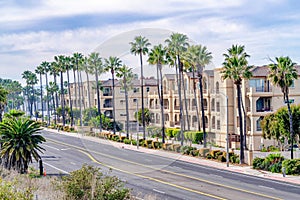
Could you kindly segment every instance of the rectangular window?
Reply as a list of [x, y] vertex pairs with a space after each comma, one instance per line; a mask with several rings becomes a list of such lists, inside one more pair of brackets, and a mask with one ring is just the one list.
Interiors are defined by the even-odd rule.
[[216, 108], [217, 112], [220, 112], [220, 102], [217, 102], [216, 104]]
[[138, 93], [139, 92], [139, 88], [134, 88], [133, 91], [134, 93]]
[[120, 100], [120, 104], [123, 105], [125, 102], [125, 100]]
[[294, 88], [295, 86], [294, 80], [293, 80], [291, 85], [290, 88]]
[[217, 130], [220, 130], [221, 126], [220, 125], [220, 120], [217, 120]]
[[150, 87], [146, 87], [146, 91], [149, 92], [150, 91]]

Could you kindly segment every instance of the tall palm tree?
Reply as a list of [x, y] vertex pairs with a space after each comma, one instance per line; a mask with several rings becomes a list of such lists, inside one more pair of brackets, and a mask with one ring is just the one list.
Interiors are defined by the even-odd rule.
[[112, 92], [113, 97], [112, 101], [113, 107], [113, 132], [114, 134], [116, 133], [116, 129], [115, 112], [115, 79], [114, 74], [115, 76], [115, 70], [116, 72], [121, 65], [122, 67], [122, 61], [117, 57], [110, 56], [108, 59], [105, 59], [105, 66], [104, 71], [108, 72], [109, 71], [111, 72], [112, 78], [112, 88], [113, 94]]
[[134, 76], [133, 71], [132, 73], [132, 68], [130, 68], [125, 65], [122, 65], [124, 66], [118, 68], [116, 72], [116, 75], [117, 77], [122, 79], [121, 85], [124, 89], [125, 93], [126, 111], [126, 137], [129, 138], [129, 114], [128, 97], [128, 92], [129, 86]]
[[144, 109], [144, 83], [143, 78], [144, 80], [143, 69], [143, 61], [142, 56], [148, 54], [149, 48], [148, 48], [151, 44], [147, 38], [141, 36], [137, 36], [134, 38], [134, 42], [130, 42], [131, 47], [130, 52], [135, 55], [139, 55], [140, 59], [141, 73], [141, 92], [142, 116], [143, 135], [144, 140], [145, 138], [145, 125], [144, 114], [145, 116]]
[[7, 97], [8, 91], [6, 90], [1, 86], [0, 87], [0, 122], [2, 122], [2, 114], [4, 110], [5, 106], [7, 103]]
[[59, 69], [60, 77], [60, 96], [62, 112], [62, 125], [65, 126], [65, 107], [64, 94], [65, 96], [64, 88], [64, 84], [63, 75], [66, 70], [66, 61], [65, 56], [61, 55], [54, 57], [55, 62], [56, 62]]
[[[57, 62], [54, 61], [50, 63], [50, 75], [52, 75], [54, 80], [54, 82], [57, 86], [57, 77], [58, 77], [60, 73], [60, 69]], [[55, 97], [55, 103], [56, 103], [55, 107], [58, 108], [59, 104], [58, 95], [58, 91], [54, 93]]]
[[269, 65], [270, 72], [268, 77], [275, 86], [280, 87], [283, 94], [284, 101], [287, 105], [289, 117], [291, 145], [291, 159], [293, 159], [293, 145], [295, 134], [295, 132], [293, 128], [293, 116], [291, 110], [289, 96], [289, 88], [294, 82], [298, 77], [298, 73], [296, 67], [295, 68], [296, 63], [293, 63], [291, 59], [288, 57], [275, 57], [276, 61]]
[[27, 90], [28, 101], [30, 105], [29, 107], [30, 111], [30, 117], [32, 117], [33, 113], [33, 104], [35, 107], [35, 116], [37, 119], [37, 112], [35, 98], [35, 92], [34, 85], [37, 84], [37, 78], [36, 74], [28, 70], [27, 70], [22, 73], [22, 78], [26, 80], [27, 88], [26, 86]]
[[203, 79], [202, 81], [203, 75], [203, 69], [207, 64], [211, 63], [212, 57], [211, 52], [208, 51], [206, 46], [198, 45], [193, 46], [189, 47], [188, 52], [190, 61], [193, 66], [193, 70], [196, 69], [197, 71], [198, 80], [199, 84], [200, 91], [201, 109], [202, 123], [204, 143], [204, 147], [206, 147], [206, 141], [207, 135], [205, 129], [205, 116], [204, 107], [203, 100], [204, 102], [203, 93]]
[[239, 118], [240, 140], [240, 163], [244, 163], [244, 147], [243, 142], [244, 144], [243, 135], [243, 126], [241, 102], [242, 101], [241, 94], [241, 89], [242, 79], [248, 79], [252, 77], [252, 73], [251, 70], [252, 66], [248, 66], [247, 58], [251, 57], [245, 52], [245, 49], [243, 45], [232, 45], [232, 47], [227, 50], [229, 54], [223, 54], [225, 58], [225, 60], [223, 63], [223, 68], [221, 72], [223, 80], [229, 79], [233, 80], [233, 81], [236, 86], [237, 93], [238, 109]]
[[[178, 78], [179, 76], [178, 83], [178, 92], [180, 108], [180, 116], [179, 114], [180, 122], [181, 141], [181, 145], [183, 145], [184, 136], [183, 131], [184, 128], [183, 123], [183, 107], [181, 99], [181, 83], [182, 85], [181, 75], [180, 75], [183, 69], [182, 70], [183, 67], [180, 58], [182, 53], [186, 51], [188, 46], [189, 46], [188, 39], [189, 38], [185, 35], [180, 33], [172, 33], [170, 37], [171, 38], [166, 39], [165, 41], [168, 46], [168, 51], [170, 51], [169, 55], [170, 54], [173, 54], [175, 57], [177, 62], [174, 62], [176, 68], [176, 72], [178, 67]], [[173, 62], [172, 59], [171, 62]]]
[[0, 136], [1, 150], [0, 152], [2, 163], [6, 169], [14, 169], [21, 173], [26, 173], [28, 169], [30, 161], [32, 163], [32, 157], [37, 161], [41, 158], [39, 154], [45, 149], [39, 145], [46, 141], [44, 137], [39, 134], [39, 132], [41, 129], [38, 123], [33, 121], [26, 118], [10, 118], [1, 123], [0, 124]]
[[[82, 94], [83, 93], [82, 88], [82, 80], [80, 78], [80, 74], [81, 68], [83, 61], [83, 54], [77, 52], [73, 54], [72, 61], [73, 64], [76, 72], [77, 72], [77, 76], [78, 90], [79, 101], [80, 115], [80, 126], [82, 126]], [[76, 102], [77, 100], [76, 94], [75, 93]]]
[[102, 122], [101, 111], [100, 94], [99, 81], [99, 77], [104, 71], [104, 70], [101, 57], [100, 57], [99, 53], [95, 52], [93, 52], [89, 55], [88, 59], [88, 63], [90, 70], [92, 74], [95, 74], [96, 87], [97, 97], [97, 105], [98, 113], [100, 120], [100, 125], [99, 129], [101, 133], [102, 131]]
[[[46, 82], [46, 87], [48, 87], [48, 73], [50, 69], [50, 63], [45, 61], [43, 62], [42, 62], [40, 66], [44, 69], [44, 73]], [[49, 94], [47, 88], [46, 91], [46, 96], [47, 106], [48, 126], [50, 125], [50, 111], [49, 98]]]
[[90, 80], [89, 75], [91, 72], [90, 67], [88, 63], [88, 58], [86, 57], [84, 57], [83, 65], [83, 69], [86, 75], [87, 81], [87, 85], [88, 101], [88, 108], [91, 108], [91, 104], [90, 89]]
[[59, 90], [59, 88], [55, 82], [50, 81], [49, 84], [46, 89], [47, 89], [47, 92], [51, 94], [52, 100], [52, 106], [53, 108], [52, 113], [54, 113], [54, 119], [56, 125], [57, 122], [57, 116], [56, 111], [57, 107], [56, 106], [54, 93], [55, 95]]
[[65, 59], [65, 69], [67, 73], [67, 87], [69, 99], [70, 116], [70, 126], [73, 126], [74, 124], [73, 106], [72, 99], [70, 84], [70, 74], [69, 74], [73, 67], [71, 62], [71, 58], [68, 56], [66, 56]]
[[35, 73], [38, 74], [39, 74], [40, 78], [39, 76], [40, 82], [40, 91], [41, 89], [40, 96], [40, 100], [42, 112], [42, 122], [44, 122], [44, 111], [43, 96], [43, 86], [42, 79], [42, 75], [45, 74], [45, 70], [43, 66], [39, 65], [35, 70]]
[[[166, 64], [167, 62], [166, 55], [167, 51], [166, 48], [163, 47], [162, 44], [160, 44], [158, 45], [153, 47], [150, 52], [149, 55], [148, 62], [153, 65], [156, 65], [157, 70], [158, 92], [160, 101], [161, 115], [162, 136], [162, 142], [165, 143], [165, 133], [164, 116], [164, 112], [163, 93], [164, 93], [163, 89], [162, 70], [162, 66]], [[160, 89], [159, 87], [160, 85]]]

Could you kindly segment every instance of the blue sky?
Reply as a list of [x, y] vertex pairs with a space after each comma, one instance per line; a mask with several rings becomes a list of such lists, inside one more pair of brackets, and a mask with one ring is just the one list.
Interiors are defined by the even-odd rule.
[[[223, 59], [222, 54], [233, 44], [245, 44], [246, 52], [251, 55], [249, 65], [262, 65], [270, 63], [269, 59], [278, 56], [290, 56], [296, 64], [300, 62], [300, 18], [299, 7], [300, 1], [296, 0], [191, 0], [119, 0], [101, 1], [87, 0], [83, 1], [75, 0], [25, 0], [0, 0], [0, 77], [13, 79], [23, 82], [21, 75], [24, 70], [33, 70], [43, 61], [53, 61], [53, 57], [60, 54], [69, 55], [75, 52], [80, 52], [86, 55], [98, 49], [103, 56], [114, 55], [120, 56], [124, 63], [134, 68], [139, 65], [138, 58], [128, 53], [129, 43], [135, 35], [146, 35], [153, 44], [164, 41], [172, 31], [186, 34], [193, 43], [205, 45], [213, 55], [213, 62], [207, 68], [221, 67]], [[151, 68], [145, 70], [151, 74]]]

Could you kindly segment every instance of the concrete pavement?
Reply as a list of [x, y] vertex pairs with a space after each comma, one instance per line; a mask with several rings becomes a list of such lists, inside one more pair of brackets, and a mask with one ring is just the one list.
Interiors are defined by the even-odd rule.
[[230, 164], [227, 168], [226, 163], [216, 162], [218, 161], [204, 159], [202, 158], [189, 156], [185, 155], [181, 155], [180, 153], [171, 152], [163, 150], [158, 150], [150, 149], [142, 147], [137, 148], [137, 146], [129, 145], [122, 143], [114, 142], [109, 140], [105, 140], [98, 138], [90, 136], [86, 136], [79, 133], [72, 133], [54, 130], [55, 129], [45, 129], [45, 130], [60, 134], [76, 137], [96, 142], [103, 143], [108, 143], [118, 148], [128, 149], [145, 153], [152, 154], [173, 159], [191, 163], [204, 165], [209, 166], [216, 168], [230, 171], [264, 178], [273, 180], [277, 180], [289, 183], [300, 184], [300, 176], [285, 175], [285, 178], [282, 174], [259, 170], [252, 169], [252, 166], [246, 166], [234, 165]]

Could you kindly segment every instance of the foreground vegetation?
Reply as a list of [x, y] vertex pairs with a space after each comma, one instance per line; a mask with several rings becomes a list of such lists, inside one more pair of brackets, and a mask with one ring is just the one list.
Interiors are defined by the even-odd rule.
[[13, 171], [9, 171], [3, 168], [0, 169], [0, 199], [7, 200], [23, 200], [44, 199], [59, 200], [63, 199], [70, 200], [74, 200], [78, 199], [83, 200], [94, 200], [98, 199], [103, 200], [111, 200], [115, 199], [122, 200], [131, 198], [130, 190], [124, 187], [124, 183], [120, 181], [117, 177], [104, 173], [98, 168], [91, 166], [83, 165], [81, 169], [71, 172], [69, 176], [47, 177], [40, 177], [34, 169], [30, 169], [29, 173], [21, 175]]

